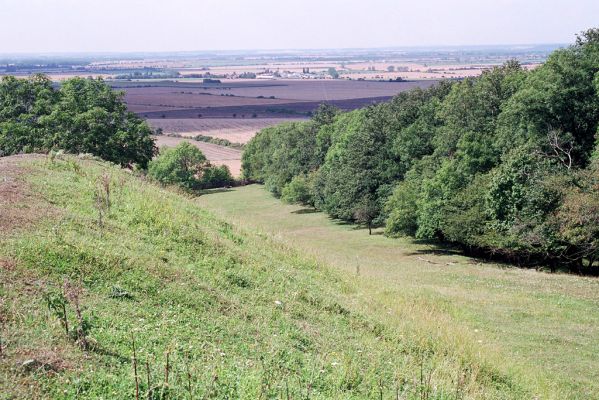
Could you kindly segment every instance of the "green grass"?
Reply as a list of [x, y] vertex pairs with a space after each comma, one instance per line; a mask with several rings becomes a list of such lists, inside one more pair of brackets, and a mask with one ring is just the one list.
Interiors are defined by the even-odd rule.
[[[133, 347], [135, 341], [140, 398], [219, 399], [245, 398], [342, 399], [382, 398], [431, 399], [520, 399], [559, 393], [552, 387], [538, 385], [484, 343], [477, 343], [478, 334], [455, 319], [474, 321], [473, 308], [461, 311], [452, 295], [439, 293], [440, 288], [451, 290], [450, 282], [467, 282], [457, 276], [424, 273], [419, 281], [398, 283], [418, 270], [397, 275], [385, 283], [379, 279], [393, 269], [392, 264], [380, 265], [380, 277], [374, 275], [379, 250], [389, 246], [383, 237], [368, 238], [362, 233], [331, 224], [317, 214], [287, 216], [288, 211], [256, 187], [202, 197], [199, 203], [244, 217], [244, 222], [228, 222], [238, 218], [220, 217], [198, 205], [198, 199], [158, 187], [108, 164], [69, 157], [26, 162], [24, 178], [34, 194], [21, 203], [8, 205], [16, 209], [49, 209], [36, 225], [0, 237], [0, 296], [2, 354], [0, 361], [0, 398], [135, 398]], [[84, 350], [65, 331], [59, 319], [46, 306], [47, 293], [61, 293], [65, 280], [81, 288], [80, 302], [91, 348]], [[109, 183], [111, 204], [100, 227], [96, 198], [104, 175]], [[354, 275], [355, 260], [347, 270], [331, 268], [353, 260], [354, 254], [334, 256], [355, 245], [364, 245], [360, 277]], [[264, 211], [278, 215], [278, 235], [256, 233], [253, 222], [268, 226]], [[560, 301], [570, 311], [594, 300], [566, 296]], [[311, 244], [304, 240], [314, 228], [301, 224], [321, 217], [322, 223]], [[478, 275], [468, 276], [473, 289], [487, 277], [486, 269], [480, 266]], [[67, 308], [71, 333], [78, 324], [72, 299]], [[574, 283], [579, 281], [581, 294], [592, 283], [565, 277]], [[553, 291], [547, 291], [541, 301], [554, 302]], [[25, 360], [36, 360], [29, 369], [22, 365]], [[316, 239], [328, 237], [330, 248]], [[502, 285], [498, 270], [490, 274]], [[303, 236], [286, 234], [305, 229]], [[345, 236], [353, 238], [351, 243], [341, 243]], [[331, 260], [320, 258], [325, 249]], [[169, 379], [166, 385], [167, 357]]]
[[261, 186], [254, 185], [220, 193], [216, 192], [200, 197], [198, 204], [213, 211], [236, 226], [261, 232], [276, 242], [298, 250], [336, 268], [345, 276], [354, 276], [359, 268], [359, 290], [366, 303], [374, 302], [370, 315], [381, 313], [380, 307], [389, 310], [387, 322], [401, 329], [418, 329], [425, 335], [436, 334], [440, 330], [450, 339], [465, 334], [463, 347], [482, 355], [501, 369], [511, 371], [532, 388], [533, 392], [543, 398], [593, 399], [599, 397], [599, 280], [571, 275], [553, 274], [482, 262], [456, 254], [449, 249], [418, 243], [408, 239], [389, 239], [379, 233], [368, 237], [367, 230], [333, 221], [324, 215], [298, 206], [285, 205], [268, 194]]

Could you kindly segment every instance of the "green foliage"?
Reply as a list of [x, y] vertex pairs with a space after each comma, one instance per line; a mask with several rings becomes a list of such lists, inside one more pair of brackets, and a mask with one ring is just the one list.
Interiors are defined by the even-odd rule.
[[124, 166], [136, 164], [144, 169], [155, 153], [154, 141], [151, 137], [151, 130], [145, 122], [128, 111], [123, 99], [123, 94], [114, 91], [100, 79], [91, 79], [73, 78], [63, 82], [58, 90], [54, 89], [49, 79], [42, 75], [35, 75], [27, 79], [17, 79], [13, 77], [4, 77], [0, 85], [0, 156], [24, 152], [47, 152], [51, 150], [63, 150], [70, 153], [89, 153]]
[[0, 157], [21, 152], [32, 152], [44, 150], [46, 146], [45, 140], [48, 135], [46, 127], [42, 119], [50, 114], [58, 101], [59, 95], [52, 87], [51, 81], [43, 75], [35, 75], [27, 79], [20, 79], [10, 76], [3, 77], [0, 83]]
[[388, 217], [386, 220], [386, 227], [385, 231], [388, 236], [414, 236], [418, 228], [417, 217], [418, 219], [418, 212], [417, 201], [420, 190], [419, 182], [414, 179], [406, 179], [398, 184], [387, 201], [386, 206]]
[[198, 189], [200, 184], [200, 177], [206, 167], [208, 162], [205, 156], [199, 149], [188, 142], [184, 141], [174, 148], [163, 147], [157, 157], [149, 163], [148, 172], [148, 176], [162, 183], [172, 185], [178, 185], [188, 189]]
[[585, 260], [587, 261], [587, 266], [592, 270], [595, 261], [599, 261], [599, 160], [595, 160], [589, 169], [578, 173], [575, 179], [575, 184], [563, 189], [565, 196], [562, 203], [557, 211], [556, 222], [560, 237], [568, 245], [565, 255], [568, 260], [576, 264], [577, 269], [582, 268]]
[[231, 174], [229, 169], [227, 165], [215, 166], [211, 165], [203, 170], [202, 176], [200, 181], [200, 185], [203, 189], [216, 188], [222, 187], [229, 186], [234, 184], [234, 180]]
[[353, 112], [335, 122], [343, 130], [334, 132], [331, 146], [328, 151], [324, 162], [318, 172], [316, 180], [316, 206], [334, 217], [353, 221], [355, 206], [368, 196], [372, 196], [378, 205], [381, 201], [388, 194], [389, 186], [399, 175], [399, 168], [392, 150], [390, 133], [382, 127], [388, 114], [385, 108], [372, 107], [368, 109]]
[[313, 122], [305, 123], [288, 123], [265, 129], [258, 133], [256, 137], [249, 142], [245, 149], [242, 159], [242, 165], [245, 179], [255, 181], [264, 182], [269, 190], [279, 198], [285, 185], [295, 176], [303, 173], [307, 173], [317, 168], [320, 162], [317, 147], [317, 136], [318, 124]]
[[[244, 145], [240, 143], [235, 143], [223, 138], [219, 138], [210, 136], [201, 135], [197, 135], [192, 138], [197, 141], [210, 143], [226, 147], [231, 147], [237, 149], [243, 149]], [[168, 136], [181, 137], [180, 135], [170, 135]]]
[[552, 130], [571, 136], [572, 153], [574, 165], [586, 166], [594, 144], [594, 137], [597, 131], [599, 116], [599, 103], [596, 86], [593, 84], [598, 70], [599, 46], [596, 40], [592, 40], [594, 30], [588, 32], [578, 40], [576, 45], [554, 52], [543, 66], [530, 73], [521, 88], [503, 106], [503, 111], [500, 117], [498, 130], [499, 138], [497, 145], [503, 153], [517, 145], [532, 143], [549, 154], [555, 152], [547, 136]]
[[[244, 172], [265, 184], [277, 196], [290, 181], [289, 192], [308, 193], [303, 179], [294, 177], [316, 171], [310, 189], [315, 207], [343, 220], [356, 221], [355, 208], [369, 200], [376, 205], [376, 223], [385, 221], [386, 233], [391, 236], [414, 235], [419, 238], [450, 241], [472, 251], [504, 255], [525, 263], [561, 264], [566, 267], [595, 258], [593, 247], [595, 231], [583, 225], [595, 220], [575, 216], [585, 212], [594, 216], [594, 199], [588, 189], [580, 189], [593, 161], [598, 159], [599, 109], [599, 28], [581, 33], [574, 45], [554, 52], [543, 66], [527, 72], [514, 60], [484, 72], [480, 76], [453, 83], [442, 82], [426, 90], [417, 89], [399, 94], [389, 102], [342, 114], [335, 113], [318, 122], [318, 129], [308, 129], [272, 128], [258, 135], [247, 147], [252, 148], [243, 165]], [[310, 162], [297, 163], [294, 153], [308, 152]]]
[[210, 164], [201, 150], [187, 141], [183, 141], [174, 148], [163, 147], [157, 157], [149, 163], [148, 172], [148, 176], [164, 184], [173, 185], [177, 185], [189, 190], [207, 189], [226, 186], [233, 184], [234, 180], [227, 166], [215, 166]]
[[314, 185], [315, 173], [310, 173], [308, 174], [301, 174], [296, 176], [288, 183], [284, 187], [282, 191], [281, 199], [287, 203], [314, 206]]
[[485, 248], [489, 243], [489, 224], [490, 220], [485, 205], [485, 199], [487, 194], [488, 182], [490, 178], [488, 174], [484, 175], [479, 175], [466, 187], [458, 191], [456, 195], [451, 198], [444, 207], [444, 217], [440, 223], [440, 229], [445, 239], [451, 242], [461, 244], [470, 248]]

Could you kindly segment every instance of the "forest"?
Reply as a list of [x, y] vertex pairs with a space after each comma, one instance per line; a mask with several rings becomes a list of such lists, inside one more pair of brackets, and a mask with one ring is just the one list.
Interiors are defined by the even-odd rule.
[[343, 112], [324, 104], [309, 122], [294, 122], [262, 130], [246, 145], [242, 167], [245, 180], [264, 183], [270, 192], [288, 202], [304, 204], [326, 212], [333, 218], [363, 224], [369, 227], [384, 226], [387, 236], [412, 236], [418, 239], [455, 245], [469, 254], [502, 259], [522, 265], [590, 274], [598, 274], [599, 242], [599, 28], [580, 33], [572, 46], [554, 51], [545, 64], [529, 72], [514, 60], [484, 72], [481, 76], [457, 81], [443, 81], [427, 89], [416, 89], [401, 93], [388, 102], [349, 112]]

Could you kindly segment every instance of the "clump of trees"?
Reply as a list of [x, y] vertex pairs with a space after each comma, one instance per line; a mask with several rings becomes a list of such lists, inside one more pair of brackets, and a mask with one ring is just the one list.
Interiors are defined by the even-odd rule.
[[536, 264], [576, 271], [597, 272], [596, 264], [599, 258], [599, 29], [581, 33], [574, 45], [554, 52], [544, 65], [532, 71], [525, 71], [515, 60], [485, 72], [479, 77], [456, 82], [442, 82], [426, 90], [418, 89], [402, 93], [389, 102], [346, 113], [327, 106], [322, 107], [310, 122], [287, 124], [262, 130], [247, 146], [243, 158], [243, 172], [246, 179], [263, 182], [272, 193], [289, 201], [313, 206], [337, 218], [373, 226], [384, 225], [388, 236], [410, 235], [419, 238], [454, 243], [473, 253], [502, 257], [523, 264]]
[[163, 147], [157, 157], [149, 163], [148, 172], [148, 176], [164, 184], [177, 185], [189, 190], [207, 189], [211, 188], [228, 186], [233, 184], [234, 180], [227, 166], [215, 166], [210, 163], [200, 149], [185, 141], [173, 148]]
[[124, 166], [137, 165], [144, 169], [154, 155], [156, 150], [149, 126], [141, 119], [128, 111], [121, 92], [115, 92], [101, 79], [73, 78], [63, 82], [57, 90], [45, 75], [35, 75], [27, 79], [20, 79], [10, 76], [4, 77], [0, 83], [0, 157], [18, 153], [47, 152], [60, 149], [70, 153], [89, 153]]

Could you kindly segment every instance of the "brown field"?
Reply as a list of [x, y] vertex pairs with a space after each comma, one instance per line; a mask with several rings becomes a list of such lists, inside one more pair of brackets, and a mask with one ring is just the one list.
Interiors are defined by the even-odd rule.
[[213, 88], [216, 93], [224, 92], [239, 96], [249, 97], [266, 96], [274, 96], [278, 99], [283, 99], [297, 101], [324, 101], [384, 97], [391, 97], [403, 91], [418, 87], [430, 86], [430, 82], [404, 82], [398, 83], [392, 82], [355, 81], [341, 80], [272, 80], [256, 84], [230, 85], [230, 89]]
[[214, 144], [181, 138], [159, 135], [161, 136], [155, 136], [157, 147], [174, 147], [183, 141], [187, 141], [200, 149], [211, 163], [217, 165], [227, 165], [234, 177], [239, 177], [241, 173], [241, 151], [232, 148], [216, 145]]
[[112, 82], [114, 89], [123, 90], [130, 110], [147, 119], [220, 118], [297, 118], [306, 117], [317, 108], [320, 103], [328, 102], [344, 110], [350, 110], [389, 99], [400, 92], [417, 87], [428, 87], [435, 81], [384, 82], [337, 80], [247, 80], [245, 81], [224, 81], [219, 84], [206, 84], [197, 81], [191, 82], [185, 81]]
[[201, 135], [219, 138], [226, 139], [234, 143], [246, 143], [259, 131], [264, 128], [280, 124], [280, 123], [294, 121], [303, 121], [306, 119], [278, 118], [240, 119], [226, 118], [208, 118], [196, 119], [188, 118], [170, 119], [148, 119], [148, 122], [154, 129], [161, 128], [165, 134], [177, 134], [182, 136], [191, 137]]
[[[176, 134], [189, 137], [200, 135], [226, 139], [232, 142], [246, 143], [261, 129], [288, 121], [305, 120], [323, 102], [327, 102], [345, 110], [350, 110], [387, 100], [398, 93], [418, 87], [428, 87], [435, 81], [385, 82], [337, 80], [275, 80], [269, 81], [247, 80], [245, 81], [224, 81], [220, 84], [183, 81], [112, 82], [113, 88], [123, 91], [130, 110], [147, 119], [151, 126], [156, 129], [161, 128], [165, 134]], [[172, 144], [176, 139], [168, 139]], [[208, 157], [214, 161], [218, 159]], [[238, 166], [231, 167], [238, 170]]]
[[160, 107], [164, 109], [175, 108], [192, 108], [253, 105], [258, 104], [262, 105], [281, 104], [286, 102], [285, 100], [264, 98], [256, 98], [259, 94], [249, 98], [236, 95], [232, 97], [230, 91], [224, 89], [216, 90], [212, 88], [206, 88], [196, 85], [196, 88], [185, 88], [152, 86], [151, 88], [141, 87], [125, 88], [125, 99], [128, 104], [131, 111], [136, 112], [142, 112], [149, 111], [150, 108]]

